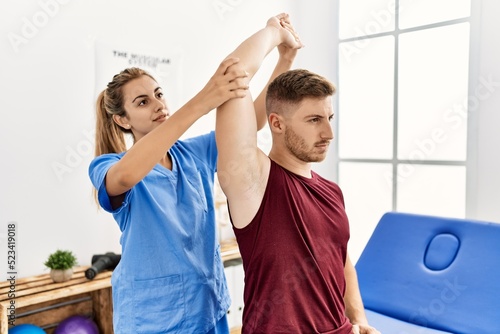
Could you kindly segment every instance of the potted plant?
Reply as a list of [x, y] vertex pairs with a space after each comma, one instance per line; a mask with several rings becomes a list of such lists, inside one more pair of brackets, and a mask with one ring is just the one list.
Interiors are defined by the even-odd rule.
[[63, 250], [57, 250], [57, 251], [49, 255], [48, 260], [44, 263], [46, 267], [51, 268], [50, 276], [54, 282], [63, 282], [71, 279], [73, 272], [73, 267], [77, 264], [76, 258], [71, 251]]

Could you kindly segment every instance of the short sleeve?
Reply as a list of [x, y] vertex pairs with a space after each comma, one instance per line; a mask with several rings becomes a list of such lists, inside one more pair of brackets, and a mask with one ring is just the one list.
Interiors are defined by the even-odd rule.
[[184, 142], [191, 152], [200, 160], [204, 161], [214, 173], [216, 170], [217, 160], [218, 154], [215, 137], [215, 132], [211, 131], [210, 133], [187, 139]]
[[103, 209], [112, 213], [117, 211], [112, 208], [105, 186], [105, 181], [106, 175], [108, 171], [114, 164], [120, 160], [120, 155], [116, 154], [105, 154], [95, 158], [91, 163], [89, 167], [89, 176], [93, 185], [97, 191], [98, 202]]

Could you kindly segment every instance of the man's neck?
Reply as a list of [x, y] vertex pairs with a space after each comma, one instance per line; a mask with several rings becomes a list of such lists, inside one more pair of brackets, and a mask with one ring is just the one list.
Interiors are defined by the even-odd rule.
[[307, 178], [311, 178], [311, 164], [300, 160], [286, 152], [281, 151], [273, 149], [272, 148], [269, 154], [269, 158], [275, 162], [282, 167], [293, 173]]

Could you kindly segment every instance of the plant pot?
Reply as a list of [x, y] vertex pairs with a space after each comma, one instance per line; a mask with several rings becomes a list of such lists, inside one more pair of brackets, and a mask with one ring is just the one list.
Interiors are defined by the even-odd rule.
[[64, 282], [70, 280], [73, 274], [73, 268], [63, 270], [61, 269], [51, 269], [50, 274], [50, 276], [54, 282], [58, 283], [60, 282]]

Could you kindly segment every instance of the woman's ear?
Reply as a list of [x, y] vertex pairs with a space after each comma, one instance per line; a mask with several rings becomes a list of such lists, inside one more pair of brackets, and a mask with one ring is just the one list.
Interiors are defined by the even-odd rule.
[[269, 125], [272, 132], [277, 133], [282, 133], [284, 130], [285, 125], [284, 122], [284, 118], [280, 115], [276, 113], [271, 113], [269, 116]]
[[123, 128], [123, 129], [130, 130], [132, 125], [128, 124], [128, 119], [127, 121], [126, 117], [121, 116], [117, 115], [113, 115], [112, 117], [114, 122], [119, 126]]

